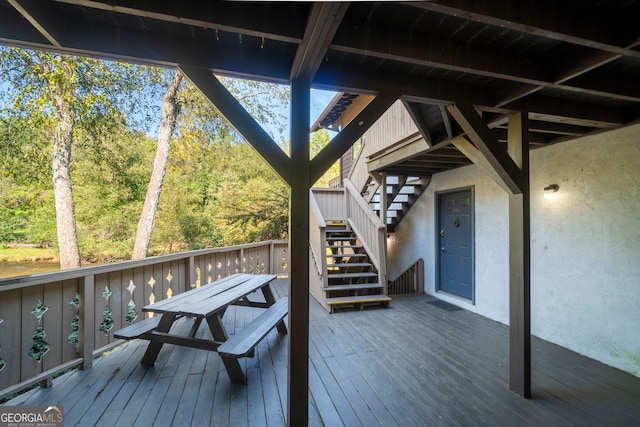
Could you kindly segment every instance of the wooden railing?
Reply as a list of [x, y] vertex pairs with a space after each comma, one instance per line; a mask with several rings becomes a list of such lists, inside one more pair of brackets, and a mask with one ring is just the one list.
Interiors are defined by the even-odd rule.
[[389, 294], [392, 295], [397, 294], [420, 293], [424, 293], [424, 263], [422, 258], [420, 258], [406, 270], [397, 277], [389, 282]]
[[357, 236], [378, 272], [379, 283], [384, 285], [384, 292], [387, 293], [386, 252], [386, 226], [363, 199], [356, 187], [348, 179], [344, 181], [346, 204], [346, 211], [348, 224]]
[[289, 262], [288, 241], [268, 241], [260, 243], [179, 253], [142, 259], [0, 280], [0, 399], [37, 383], [48, 386], [57, 373], [75, 367], [90, 368], [94, 357], [122, 343], [113, 337], [113, 332], [143, 317], [141, 310], [143, 306], [238, 272], [287, 275]]
[[322, 216], [322, 219], [327, 221], [336, 220], [344, 220], [346, 216], [344, 194], [344, 188], [311, 188], [311, 195]]

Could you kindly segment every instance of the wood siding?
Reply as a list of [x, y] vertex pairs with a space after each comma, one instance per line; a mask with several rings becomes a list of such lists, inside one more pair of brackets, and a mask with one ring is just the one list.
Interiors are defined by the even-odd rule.
[[352, 168], [349, 168], [347, 177], [352, 181], [358, 190], [362, 191], [369, 176], [366, 161], [368, 157], [398, 142], [419, 134], [418, 129], [401, 101], [396, 101], [364, 135], [364, 143], [360, 155], [356, 160]]

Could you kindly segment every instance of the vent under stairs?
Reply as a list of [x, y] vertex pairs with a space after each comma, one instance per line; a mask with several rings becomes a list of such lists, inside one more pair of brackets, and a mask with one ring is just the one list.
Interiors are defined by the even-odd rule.
[[332, 313], [338, 308], [350, 308], [361, 309], [367, 306], [378, 306], [387, 307], [392, 298], [384, 294], [384, 285], [378, 283], [378, 273], [375, 269], [362, 245], [360, 245], [354, 232], [348, 229], [345, 224], [334, 224], [326, 226], [327, 285], [324, 289], [326, 296], [325, 301]]
[[[407, 176], [394, 176], [388, 175], [386, 189], [387, 197], [387, 205], [386, 224], [388, 232], [393, 232], [400, 221], [430, 182], [431, 177]], [[380, 213], [380, 196], [381, 186], [379, 186], [369, 201], [369, 202], [378, 217]]]

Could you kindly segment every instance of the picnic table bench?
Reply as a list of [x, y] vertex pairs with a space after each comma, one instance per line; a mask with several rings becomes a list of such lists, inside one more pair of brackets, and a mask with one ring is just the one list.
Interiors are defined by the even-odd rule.
[[[152, 366], [164, 344], [172, 344], [218, 352], [220, 355], [232, 382], [246, 383], [247, 379], [237, 359], [253, 356], [254, 349], [263, 338], [275, 327], [279, 333], [287, 333], [284, 317], [288, 314], [288, 298], [275, 299], [270, 283], [276, 278], [272, 275], [236, 274], [144, 307], [142, 311], [157, 314], [114, 332], [114, 337], [122, 339], [144, 339], [150, 341], [141, 363], [147, 366]], [[265, 311], [229, 338], [221, 319], [230, 305], [240, 305], [265, 309]], [[171, 328], [177, 320], [185, 317], [192, 318], [194, 323], [186, 335], [172, 332]], [[207, 323], [211, 333], [211, 339], [195, 337], [196, 333], [203, 320]], [[260, 289], [265, 301], [253, 301], [248, 296]]]

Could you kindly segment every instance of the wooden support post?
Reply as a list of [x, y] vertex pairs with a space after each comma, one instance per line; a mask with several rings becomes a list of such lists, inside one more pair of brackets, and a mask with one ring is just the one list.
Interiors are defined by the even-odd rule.
[[526, 111], [509, 115], [508, 142], [508, 149], [506, 153], [482, 119], [471, 105], [450, 105], [447, 109], [464, 130], [469, 138], [475, 143], [475, 148], [464, 138], [455, 138], [451, 141], [477, 165], [486, 170], [489, 174], [509, 195], [509, 302], [510, 324], [510, 389], [526, 398], [531, 398], [531, 346], [530, 323], [530, 208], [528, 128], [528, 117]]
[[387, 225], [387, 210], [388, 205], [387, 188], [387, 173], [382, 171], [380, 182], [380, 192], [379, 197], [380, 209], [379, 216], [383, 224]]
[[304, 426], [308, 425], [309, 382], [308, 378], [309, 322], [309, 192], [311, 185], [309, 145], [309, 135], [310, 85], [308, 81], [294, 80], [291, 85], [291, 158], [289, 234], [290, 271], [289, 276], [289, 328], [287, 410], [287, 426]]
[[510, 116], [508, 128], [508, 153], [513, 160], [521, 170], [521, 194], [509, 194], [509, 271], [510, 281], [509, 291], [510, 323], [510, 389], [526, 398], [531, 398], [531, 343], [530, 320], [530, 200], [529, 175], [528, 122], [527, 113], [521, 112]]

